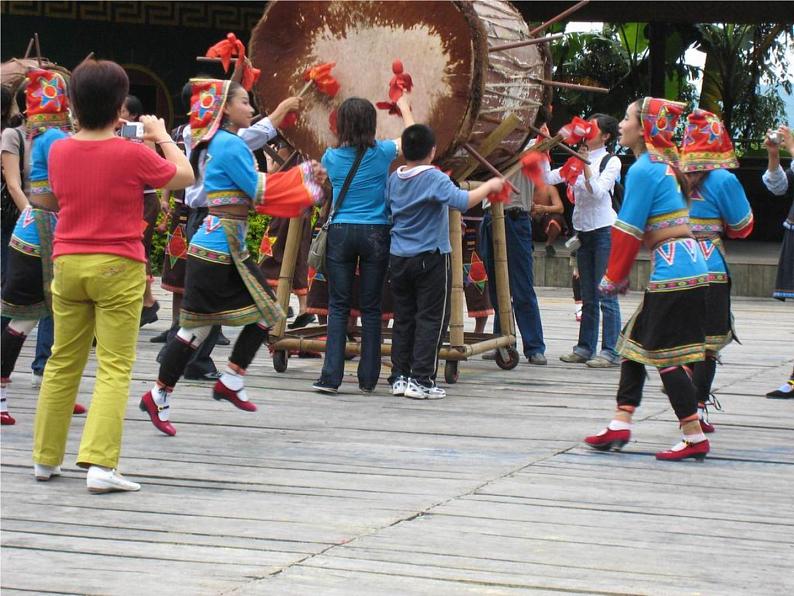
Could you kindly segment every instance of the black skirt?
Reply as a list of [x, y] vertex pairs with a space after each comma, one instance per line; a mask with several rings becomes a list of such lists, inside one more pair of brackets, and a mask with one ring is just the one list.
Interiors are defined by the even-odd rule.
[[794, 222], [787, 221], [784, 223], [785, 229], [781, 249], [773, 297], [783, 301], [787, 299], [794, 299]]
[[661, 292], [646, 291], [638, 309], [627, 323], [621, 333], [615, 349], [622, 358], [659, 368], [697, 362], [705, 359], [706, 345], [707, 295], [709, 290], [707, 284], [692, 288]]
[[175, 201], [173, 211], [171, 212], [168, 230], [167, 242], [165, 248], [164, 260], [162, 272], [161, 284], [163, 288], [169, 291], [180, 294], [184, 293], [188, 243], [186, 235], [186, 230], [189, 208], [180, 201]]
[[704, 327], [706, 339], [706, 349], [713, 352], [718, 352], [736, 338], [733, 330], [730, 298], [731, 288], [731, 282], [728, 276], [722, 274], [715, 280], [710, 278], [706, 300], [706, 317]]

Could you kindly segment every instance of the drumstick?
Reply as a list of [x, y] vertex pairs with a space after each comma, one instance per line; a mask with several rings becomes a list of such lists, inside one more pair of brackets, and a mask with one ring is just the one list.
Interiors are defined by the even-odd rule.
[[25, 53], [23, 59], [25, 59], [29, 58], [30, 53], [32, 50], [34, 43], [34, 39], [35, 38], [31, 37]]
[[35, 46], [36, 48], [38, 66], [41, 67], [42, 65], [42, 60], [39, 40], [38, 33], [34, 33]]
[[[499, 171], [468, 143], [464, 143], [463, 147], [492, 174], [497, 177], [504, 177]], [[519, 192], [513, 184], [507, 180], [504, 181], [514, 193], [519, 194]]]
[[566, 33], [557, 33], [549, 36], [529, 39], [492, 47], [489, 49], [489, 53], [492, 52], [507, 50], [531, 45], [553, 41], [565, 37]]
[[581, 1], [549, 20], [529, 32], [529, 37], [533, 36], [549, 27], [551, 25], [565, 18], [574, 12], [575, 12], [589, 3], [589, 0], [581, 0]]
[[539, 83], [545, 86], [549, 86], [572, 89], [581, 91], [601, 93], [609, 93], [609, 89], [593, 86], [570, 83], [549, 80], [532, 77], [527, 77], [533, 81]]
[[[589, 160], [585, 159], [577, 152], [572, 148], [566, 144], [561, 141], [556, 145], [561, 148], [567, 153], [579, 159], [588, 165], [591, 165]], [[533, 126], [528, 124], [527, 127], [534, 133], [546, 139], [552, 139], [552, 137], [541, 130]]]
[[[203, 56], [197, 56], [195, 61], [202, 62], [220, 63], [224, 61], [220, 58], [209, 57]], [[237, 58], [232, 57], [228, 60], [232, 63], [237, 63]]]

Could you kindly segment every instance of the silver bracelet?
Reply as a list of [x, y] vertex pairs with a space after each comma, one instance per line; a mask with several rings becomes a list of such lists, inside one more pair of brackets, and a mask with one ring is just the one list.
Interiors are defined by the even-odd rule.
[[176, 142], [170, 139], [167, 140], [166, 140], [155, 142], [155, 144], [159, 146], [165, 144], [175, 144], [176, 146]]

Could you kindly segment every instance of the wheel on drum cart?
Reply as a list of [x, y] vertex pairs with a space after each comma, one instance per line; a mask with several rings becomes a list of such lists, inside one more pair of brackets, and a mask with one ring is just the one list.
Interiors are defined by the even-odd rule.
[[288, 351], [284, 350], [275, 350], [272, 356], [273, 364], [275, 371], [279, 373], [282, 373], [286, 371], [288, 367]]
[[459, 375], [458, 367], [459, 363], [458, 361], [449, 360], [445, 362], [444, 373], [445, 380], [447, 384], [454, 384], [458, 381]]
[[[497, 349], [495, 361], [500, 368], [506, 370], [512, 370], [520, 363], [520, 355], [516, 348], [509, 346], [510, 347]], [[508, 356], [505, 360], [504, 352]]]

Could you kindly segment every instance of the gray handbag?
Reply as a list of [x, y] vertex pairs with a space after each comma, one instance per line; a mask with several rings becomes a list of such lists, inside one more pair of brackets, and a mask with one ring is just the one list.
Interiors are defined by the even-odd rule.
[[309, 249], [308, 260], [308, 265], [319, 273], [324, 274], [326, 269], [327, 233], [335, 212], [341, 207], [346, 194], [365, 153], [365, 148], [359, 148], [356, 158], [345, 180], [339, 195], [335, 202], [332, 201], [332, 208], [327, 220], [323, 225], [316, 236], [312, 241]]

